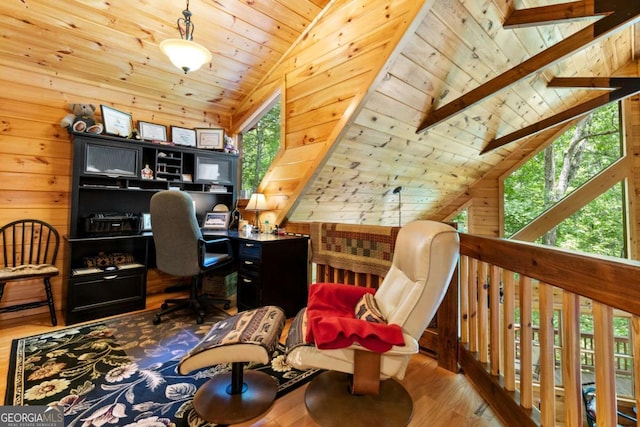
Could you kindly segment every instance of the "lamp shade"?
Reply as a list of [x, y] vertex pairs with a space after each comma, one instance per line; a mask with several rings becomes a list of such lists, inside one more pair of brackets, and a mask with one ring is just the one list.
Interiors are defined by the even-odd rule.
[[264, 194], [260, 193], [253, 193], [250, 198], [244, 210], [253, 211], [259, 211], [268, 210], [269, 208]]
[[198, 69], [205, 63], [211, 61], [212, 57], [210, 51], [201, 45], [191, 40], [174, 38], [162, 41], [159, 46], [163, 53], [168, 56], [171, 62], [177, 67], [185, 72], [194, 71]]

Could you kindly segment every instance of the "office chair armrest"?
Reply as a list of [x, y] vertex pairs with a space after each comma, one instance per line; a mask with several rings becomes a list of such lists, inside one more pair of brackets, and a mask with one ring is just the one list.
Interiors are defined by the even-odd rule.
[[204, 261], [207, 258], [211, 258], [212, 254], [215, 254], [216, 261], [211, 260], [220, 267], [230, 263], [233, 261], [233, 251], [230, 240], [227, 238], [221, 238], [210, 240], [198, 239], [198, 251], [200, 267], [202, 269], [211, 269], [211, 262]]

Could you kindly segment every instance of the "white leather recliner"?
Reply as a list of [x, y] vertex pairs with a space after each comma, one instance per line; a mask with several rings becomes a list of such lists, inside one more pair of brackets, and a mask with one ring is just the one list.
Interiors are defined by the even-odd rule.
[[[374, 296], [377, 307], [387, 323], [400, 325], [405, 345], [394, 345], [388, 351], [380, 353], [371, 351], [356, 342], [348, 347], [323, 350], [310, 343], [295, 342], [296, 328], [299, 339], [306, 327], [305, 313], [301, 312], [293, 322], [287, 341], [288, 351], [287, 362], [298, 369], [320, 368], [329, 371], [318, 376], [310, 383], [305, 396], [305, 403], [314, 420], [323, 425], [339, 425], [348, 417], [350, 425], [376, 425], [383, 418], [385, 426], [407, 424], [411, 418], [413, 405], [411, 397], [397, 381], [403, 379], [411, 356], [419, 351], [418, 340], [433, 318], [447, 290], [459, 258], [459, 238], [456, 229], [443, 223], [431, 221], [415, 221], [402, 227], [397, 238], [391, 267]], [[352, 393], [343, 393], [348, 388]]]

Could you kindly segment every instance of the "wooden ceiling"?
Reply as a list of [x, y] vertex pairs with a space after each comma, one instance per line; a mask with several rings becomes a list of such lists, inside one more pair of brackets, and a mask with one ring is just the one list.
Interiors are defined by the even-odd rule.
[[[577, 51], [563, 60], [544, 68], [490, 96], [463, 112], [454, 115], [421, 133], [415, 132], [433, 110], [449, 103], [585, 28], [597, 20], [592, 18], [565, 23], [505, 30], [502, 24], [515, 8], [521, 9], [558, 3], [544, 0], [520, 1], [487, 1], [437, 0], [416, 30], [401, 48], [401, 52], [389, 67], [384, 78], [369, 97], [355, 120], [305, 191], [292, 216], [293, 220], [307, 220], [397, 224], [399, 219], [398, 206], [402, 202], [401, 223], [420, 218], [444, 219], [463, 204], [471, 186], [488, 173], [498, 176], [514, 164], [504, 160], [524, 157], [553, 134], [553, 129], [540, 137], [529, 137], [485, 154], [479, 154], [490, 140], [518, 130], [597, 96], [601, 92], [564, 88], [550, 88], [547, 83], [555, 77], [611, 76], [633, 59], [639, 38], [630, 26]], [[402, 186], [401, 197], [392, 191]]]
[[[418, 218], [440, 219], [454, 211], [471, 185], [490, 172], [505, 168], [505, 160], [538, 138], [526, 138], [485, 154], [479, 154], [489, 141], [535, 123], [597, 95], [593, 91], [547, 87], [553, 77], [610, 77], [632, 60], [640, 45], [638, 33], [629, 25], [512, 84], [461, 113], [455, 114], [423, 132], [415, 133], [430, 113], [551, 47], [593, 23], [594, 18], [550, 25], [505, 30], [502, 25], [513, 10], [564, 2], [556, 0], [426, 0], [431, 7], [400, 44], [375, 87], [370, 87], [353, 117], [324, 156], [318, 157], [302, 182], [285, 195], [295, 199], [284, 205], [278, 218], [394, 225], [398, 223], [398, 201], [402, 196], [402, 223]], [[2, 32], [0, 43], [0, 64], [18, 69], [32, 69], [131, 94], [165, 105], [177, 105], [186, 110], [205, 111], [211, 118], [203, 121], [234, 130], [240, 109], [294, 45], [335, 0], [326, 0], [192, 1], [189, 6], [196, 28], [193, 39], [213, 51], [212, 63], [184, 77], [156, 47], [164, 39], [177, 37], [176, 20], [181, 15], [185, 2], [164, 0], [138, 0], [126, 1], [88, 0], [51, 2], [46, 0], [8, 0], [0, 5]], [[402, 186], [400, 197], [392, 189]]]
[[226, 127], [237, 106], [254, 88], [310, 24], [328, 0], [226, 1], [191, 1], [189, 5], [195, 27], [193, 40], [209, 48], [213, 56], [211, 63], [185, 77], [157, 47], [164, 39], [180, 37], [176, 22], [187, 5], [186, 1], [154, 0], [109, 1], [105, 0], [52, 1], [44, 0], [8, 0], [0, 4], [0, 21], [2, 25], [1, 53], [3, 62], [19, 61], [22, 67], [29, 62], [40, 71], [69, 76], [98, 85], [109, 86], [146, 98], [182, 104], [187, 108], [207, 111]]

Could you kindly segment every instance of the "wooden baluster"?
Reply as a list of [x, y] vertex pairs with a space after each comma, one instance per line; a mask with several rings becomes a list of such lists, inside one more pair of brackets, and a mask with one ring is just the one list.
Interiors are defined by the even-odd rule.
[[595, 377], [597, 401], [597, 422], [599, 426], [617, 426], [617, 417], [616, 413], [617, 407], [616, 400], [615, 367], [613, 355], [613, 312], [612, 308], [601, 303], [593, 302], [594, 331], [595, 349]]
[[478, 300], [477, 302], [478, 294], [479, 279], [478, 274], [478, 261], [475, 259], [471, 259], [471, 267], [469, 270], [469, 290], [468, 295], [469, 317], [469, 351], [475, 354], [478, 350], [478, 319], [477, 312]]
[[478, 303], [477, 307], [478, 319], [478, 360], [482, 363], [488, 363], [489, 332], [488, 317], [488, 277], [487, 273], [488, 267], [487, 263], [479, 261], [478, 278]]
[[461, 256], [460, 261], [460, 286], [459, 284], [460, 317], [461, 343], [465, 344], [469, 344], [469, 302], [468, 298], [469, 290], [469, 258], [466, 256]]
[[563, 383], [565, 390], [564, 400], [565, 414], [565, 427], [581, 427], [583, 422], [582, 419], [582, 412], [583, 405], [581, 389], [580, 360], [580, 314], [579, 299], [578, 295], [563, 290], [562, 297], [563, 302], [562, 317], [562, 363]]
[[377, 276], [367, 273], [363, 275], [364, 279], [365, 286], [369, 288], [376, 288], [378, 287], [376, 283], [374, 283]]
[[519, 287], [520, 319], [520, 404], [523, 408], [530, 409], [533, 405], [533, 387], [532, 364], [532, 342], [533, 338], [532, 317], [531, 278], [520, 274]]
[[[640, 317], [634, 315], [631, 320], [632, 330], [631, 338], [633, 343], [633, 351], [632, 349], [633, 359], [634, 385], [636, 403], [636, 409], [640, 412]], [[640, 427], [640, 421], [637, 422], [637, 426]]]
[[541, 425], [546, 426], [555, 426], [555, 366], [554, 343], [554, 327], [553, 320], [554, 312], [553, 287], [543, 283], [539, 283], [539, 294], [540, 330], [539, 334], [540, 346], [540, 397]]
[[492, 264], [489, 271], [490, 276], [489, 283], [489, 333], [490, 371], [492, 375], [496, 376], [500, 375], [501, 357], [500, 323], [501, 314], [500, 305], [500, 297], [501, 277], [502, 269]]
[[514, 273], [509, 271], [503, 271], [503, 287], [504, 291], [502, 304], [503, 308], [503, 359], [504, 387], [510, 391], [515, 391], [515, 299]]

